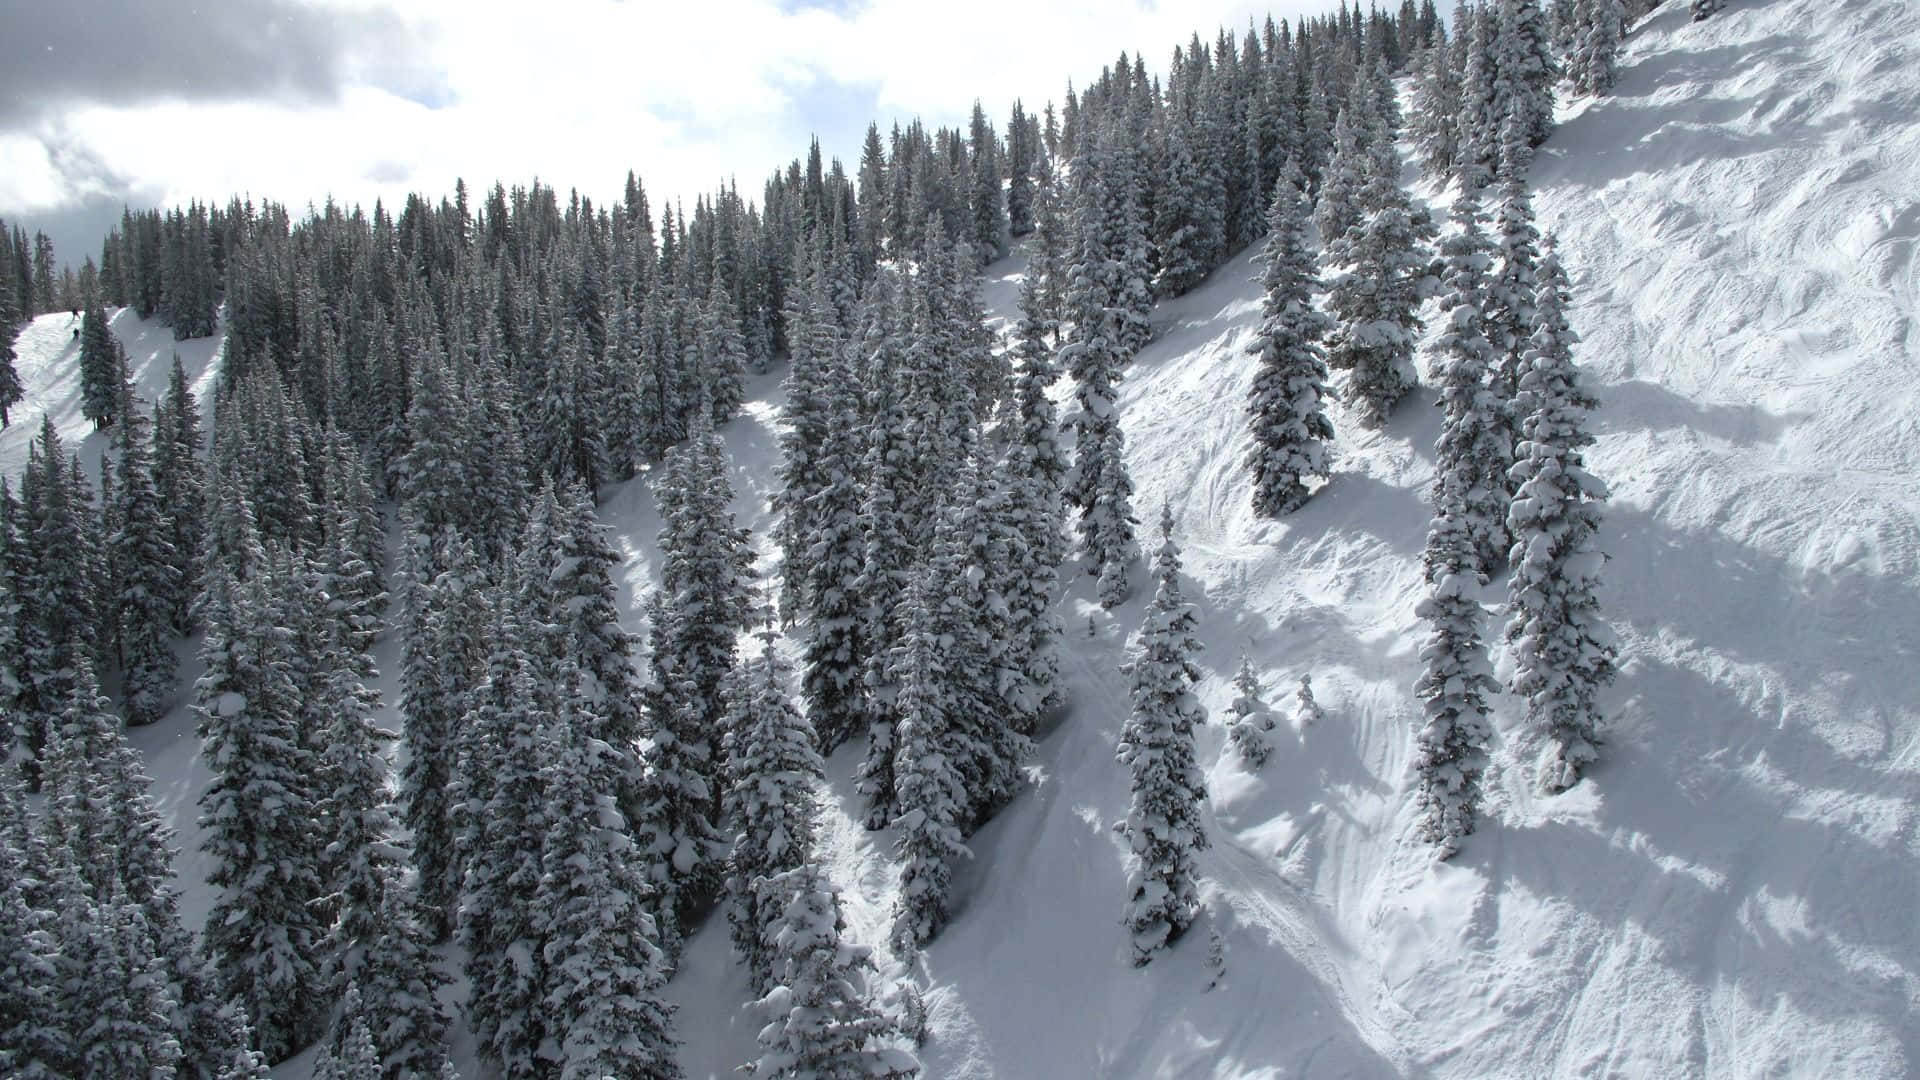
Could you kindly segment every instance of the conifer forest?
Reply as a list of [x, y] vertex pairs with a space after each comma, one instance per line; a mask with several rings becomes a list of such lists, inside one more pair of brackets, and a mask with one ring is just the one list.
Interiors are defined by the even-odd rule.
[[0, 225], [0, 1076], [37, 1080], [588, 1080], [1065, 1077], [1905, 1076], [1920, 1069], [1920, 773], [1920, 441], [1913, 380], [1920, 271], [1920, 13], [1891, 0], [1391, 0], [1141, 42], [1097, 70], [1057, 71], [1061, 94], [952, 127], [877, 120], [848, 148], [793, 132], [794, 159], [698, 193], [652, 188], [637, 164], [610, 203], [550, 181], [475, 176], [394, 202], [285, 205], [254, 195], [125, 210], [93, 249], [62, 252], [26, 218]]

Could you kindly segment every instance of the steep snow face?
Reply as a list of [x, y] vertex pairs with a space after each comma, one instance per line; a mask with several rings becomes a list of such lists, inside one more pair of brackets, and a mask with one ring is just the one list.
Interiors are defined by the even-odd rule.
[[[83, 416], [79, 366], [80, 343], [76, 335], [82, 321], [65, 311], [39, 316], [20, 327], [16, 343], [16, 367], [26, 395], [10, 409], [10, 425], [0, 432], [0, 473], [16, 482], [29, 457], [29, 444], [40, 436], [42, 415], [51, 417], [66, 450], [79, 453], [89, 466], [96, 466], [109, 440]], [[206, 408], [216, 367], [212, 362], [224, 339], [214, 336], [175, 342], [171, 331], [156, 319], [140, 320], [131, 308], [114, 309], [108, 323], [126, 349], [135, 390], [147, 413], [165, 392], [174, 355], [178, 355], [190, 386]]]
[[[1912, 914], [1920, 730], [1920, 436], [1914, 319], [1920, 220], [1920, 12], [1897, 0], [1737, 3], [1699, 25], [1670, 2], [1634, 30], [1616, 93], [1573, 103], [1535, 167], [1539, 214], [1575, 273], [1579, 356], [1602, 401], [1590, 462], [1615, 488], [1601, 543], [1611, 556], [1604, 599], [1623, 640], [1605, 761], [1580, 788], [1550, 800], [1532, 790], [1532, 745], [1505, 698], [1487, 819], [1456, 860], [1436, 867], [1411, 837], [1406, 809], [1425, 496], [1438, 422], [1428, 389], [1377, 434], [1338, 414], [1337, 475], [1306, 509], [1274, 524], [1250, 516], [1243, 403], [1254, 367], [1243, 351], [1257, 319], [1256, 267], [1243, 257], [1155, 315], [1158, 337], [1129, 372], [1121, 403], [1142, 519], [1168, 500], [1178, 516], [1208, 648], [1207, 703], [1223, 719], [1235, 665], [1246, 652], [1284, 712], [1299, 673], [1311, 672], [1326, 719], [1287, 738], [1261, 773], [1244, 773], [1217, 728], [1201, 737], [1213, 788], [1213, 847], [1204, 857], [1208, 908], [1186, 945], [1142, 971], [1128, 967], [1120, 917], [1125, 778], [1110, 751], [1127, 705], [1116, 670], [1140, 607], [1098, 614], [1082, 581], [1067, 600], [1073, 711], [1043, 742], [1034, 788], [977, 838], [958, 919], [925, 957], [937, 1039], [924, 1052], [933, 1076], [1386, 1075], [1905, 1075], [1920, 1067], [1920, 935]], [[1227, 943], [1223, 987], [1204, 994], [1207, 930]]]

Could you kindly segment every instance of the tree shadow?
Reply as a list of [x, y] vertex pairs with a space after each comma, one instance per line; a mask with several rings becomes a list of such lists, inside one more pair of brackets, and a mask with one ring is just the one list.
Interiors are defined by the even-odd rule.
[[1787, 428], [1810, 417], [1806, 413], [1774, 414], [1757, 405], [1708, 404], [1695, 401], [1652, 381], [1633, 379], [1598, 386], [1602, 407], [1593, 414], [1595, 433], [1695, 431], [1740, 447], [1776, 442]]

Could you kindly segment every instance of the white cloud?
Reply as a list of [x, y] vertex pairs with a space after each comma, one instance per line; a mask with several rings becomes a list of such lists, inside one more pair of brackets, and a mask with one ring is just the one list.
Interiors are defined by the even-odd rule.
[[[883, 120], [918, 115], [935, 124], [962, 124], [976, 97], [999, 122], [1016, 96], [1036, 110], [1073, 80], [1081, 86], [1122, 51], [1144, 50], [1153, 71], [1196, 30], [1208, 41], [1222, 23], [1238, 30], [1267, 11], [1229, 0], [1134, 4], [1078, 0], [974, 0], [964, 5], [877, 0], [832, 10], [760, 0], [705, 0], [696, 4], [570, 0], [475, 2], [424, 0], [390, 9], [414, 31], [406, 47], [377, 48], [351, 58], [345, 88], [336, 101], [289, 104], [272, 101], [78, 108], [55, 120], [61, 135], [119, 176], [133, 178], [173, 202], [247, 192], [300, 207], [328, 196], [362, 204], [415, 190], [441, 194], [461, 175], [475, 188], [539, 178], [599, 198], [612, 196], [629, 167], [637, 169], [655, 195], [692, 197], [732, 174], [752, 197], [767, 173], [804, 150], [809, 130], [848, 131], [866, 116], [807, 115], [806, 102], [847, 101], [849, 86], [873, 95]], [[0, 213], [56, 206], [83, 193], [62, 189], [58, 165], [38, 139], [0, 134]], [[1325, 0], [1287, 0], [1275, 16], [1325, 9]], [[358, 0], [318, 0], [336, 8], [387, 7]], [[828, 145], [852, 165], [858, 145]]]

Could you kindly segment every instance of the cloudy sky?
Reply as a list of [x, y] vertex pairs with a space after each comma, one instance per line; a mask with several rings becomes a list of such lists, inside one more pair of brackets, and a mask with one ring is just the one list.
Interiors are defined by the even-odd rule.
[[461, 176], [475, 189], [540, 179], [602, 200], [616, 194], [628, 168], [637, 169], [654, 197], [691, 196], [732, 175], [754, 196], [768, 172], [804, 151], [810, 131], [852, 168], [867, 120], [922, 117], [931, 124], [962, 124], [976, 97], [1000, 123], [1016, 97], [1035, 109], [1125, 50], [1143, 50], [1154, 72], [1192, 31], [1331, 9], [1331, 0], [974, 0], [950, 5], [931, 0], [700, 0], [688, 3], [604, 0], [0, 0], [0, 217], [52, 235], [63, 262], [92, 250], [123, 202], [153, 207], [244, 192], [301, 207], [328, 197], [361, 204], [414, 191], [444, 195]]

